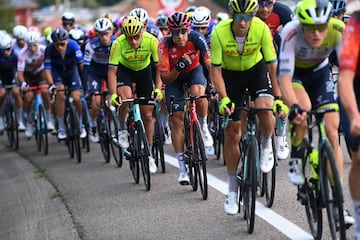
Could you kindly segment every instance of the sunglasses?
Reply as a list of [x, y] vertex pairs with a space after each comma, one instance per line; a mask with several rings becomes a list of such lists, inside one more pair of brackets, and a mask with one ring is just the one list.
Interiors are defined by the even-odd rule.
[[100, 36], [108, 36], [113, 33], [109, 31], [105, 31], [107, 32], [98, 32], [96, 33]]
[[174, 35], [178, 35], [187, 33], [188, 29], [187, 28], [183, 28], [181, 29], [171, 30], [171, 34]]
[[253, 18], [253, 14], [252, 13], [250, 14], [235, 13], [233, 16], [233, 18], [235, 22], [239, 22], [243, 20], [246, 22], [248, 22]]
[[142, 35], [138, 34], [134, 36], [126, 36], [126, 39], [130, 41], [131, 40], [139, 40], [141, 36]]
[[57, 42], [59, 43], [54, 43], [55, 47], [65, 47], [66, 43], [64, 42]]
[[35, 44], [27, 44], [28, 47], [37, 47], [39, 45]]
[[324, 32], [328, 27], [328, 24], [321, 24], [317, 25], [303, 25], [304, 29], [304, 31], [314, 33], [316, 30], [320, 32]]
[[209, 27], [205, 27], [203, 26], [201, 27], [193, 27], [193, 30], [204, 30], [208, 28]]
[[71, 22], [63, 22], [62, 25], [65, 26], [73, 26], [73, 23]]
[[274, 3], [275, 2], [269, 1], [260, 1], [258, 2], [260, 7], [271, 7]]
[[2, 53], [7, 52], [11, 50], [11, 47], [10, 47], [6, 49], [1, 49], [1, 52], [4, 52]]

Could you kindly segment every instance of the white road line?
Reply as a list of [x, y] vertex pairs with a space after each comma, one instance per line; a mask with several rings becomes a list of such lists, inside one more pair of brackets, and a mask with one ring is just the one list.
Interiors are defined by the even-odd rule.
[[[307, 232], [293, 223], [257, 201], [256, 204], [256, 214], [261, 218], [268, 223], [273, 226], [285, 235], [291, 239], [298, 240], [313, 239], [312, 235]], [[227, 183], [212, 175], [208, 173], [207, 175], [208, 179], [208, 184], [215, 189], [223, 194], [227, 194]], [[165, 161], [169, 164], [173, 166], [178, 168], [178, 163], [177, 159], [170, 155], [165, 154]]]

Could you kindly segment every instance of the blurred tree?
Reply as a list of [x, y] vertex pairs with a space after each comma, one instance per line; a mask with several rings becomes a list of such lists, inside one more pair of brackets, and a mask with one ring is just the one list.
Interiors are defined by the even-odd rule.
[[12, 33], [12, 29], [15, 25], [15, 9], [11, 6], [4, 0], [0, 0], [0, 28], [1, 30], [5, 30], [9, 33]]
[[226, 9], [228, 9], [228, 1], [220, 0], [212, 0], [220, 6]]

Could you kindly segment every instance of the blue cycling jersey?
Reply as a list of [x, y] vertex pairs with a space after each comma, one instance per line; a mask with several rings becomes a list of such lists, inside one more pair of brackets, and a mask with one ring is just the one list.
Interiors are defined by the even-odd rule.
[[10, 50], [12, 51], [9, 57], [5, 57], [4, 55], [0, 53], [0, 81], [2, 81], [2, 84], [5, 85], [9, 85], [13, 84], [13, 80], [15, 79], [17, 68], [18, 57], [14, 50]]
[[71, 39], [69, 39], [69, 40], [65, 54], [63, 55], [56, 51], [55, 47], [53, 44], [49, 44], [46, 48], [45, 53], [44, 65], [44, 69], [48, 70], [52, 70], [52, 69], [58, 72], [59, 73], [67, 73], [72, 72], [76, 70], [77, 72], [78, 64], [83, 62], [83, 55], [77, 42]]

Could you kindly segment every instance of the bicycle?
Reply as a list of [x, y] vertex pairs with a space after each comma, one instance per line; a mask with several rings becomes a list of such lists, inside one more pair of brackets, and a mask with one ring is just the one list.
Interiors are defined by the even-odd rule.
[[129, 148], [125, 151], [125, 155], [129, 161], [133, 177], [136, 184], [140, 183], [139, 182], [139, 161], [140, 161], [142, 173], [146, 190], [149, 191], [151, 184], [149, 164], [149, 160], [150, 152], [147, 138], [143, 122], [141, 118], [140, 105], [155, 105], [156, 103], [154, 100], [146, 99], [143, 96], [138, 98], [128, 99], [122, 100], [122, 103], [130, 103], [128, 107], [128, 115], [126, 123], [129, 134]]
[[[329, 112], [334, 112], [336, 109], [329, 108], [313, 110], [307, 112], [308, 116], [307, 137], [303, 141], [302, 147], [306, 150], [303, 159], [303, 171], [305, 178], [304, 184], [298, 186], [297, 200], [305, 207], [307, 219], [311, 233], [315, 239], [321, 239], [323, 230], [322, 209], [326, 208], [330, 231], [332, 239], [346, 239], [346, 226], [344, 221], [343, 204], [344, 200], [341, 183], [331, 146], [325, 132], [325, 128], [324, 115]], [[317, 127], [319, 134], [317, 148], [314, 147], [313, 138], [313, 129]], [[313, 123], [313, 115], [315, 119]], [[294, 129], [292, 128], [291, 134]]]
[[48, 134], [47, 121], [48, 117], [46, 114], [45, 108], [44, 108], [42, 96], [41, 89], [46, 88], [48, 87], [46, 86], [30, 86], [28, 91], [34, 91], [35, 94], [34, 99], [32, 105], [32, 112], [31, 117], [34, 125], [35, 141], [36, 139], [37, 150], [40, 152], [42, 149], [44, 153], [46, 156], [48, 153]]
[[90, 127], [89, 123], [91, 118], [90, 117], [89, 109], [87, 101], [85, 97], [81, 95], [80, 100], [82, 104], [82, 123], [87, 133], [86, 137], [81, 139], [82, 143], [82, 147], [86, 149], [86, 152], [90, 152], [90, 144], [89, 137]]
[[206, 164], [207, 158], [205, 152], [205, 148], [203, 140], [199, 121], [197, 116], [196, 109], [196, 100], [203, 98], [208, 98], [207, 94], [201, 96], [189, 96], [184, 98], [176, 99], [172, 96], [170, 96], [170, 116], [174, 115], [173, 114], [173, 106], [175, 102], [185, 102], [184, 117], [184, 127], [185, 149], [184, 155], [185, 163], [188, 164], [190, 183], [192, 187], [193, 191], [197, 191], [199, 184], [203, 200], [206, 200], [208, 196], [207, 171]]
[[[209, 124], [208, 122], [210, 132], [213, 138], [214, 142], [215, 155], [217, 160], [219, 160], [221, 155], [221, 152], [223, 152], [224, 136], [224, 131], [222, 127], [222, 123], [224, 120], [224, 116], [219, 113], [219, 100], [217, 99], [213, 99], [209, 101]], [[226, 165], [225, 158], [222, 164]]]
[[65, 91], [64, 97], [65, 97], [64, 123], [67, 136], [66, 140], [65, 138], [65, 143], [67, 146], [70, 157], [72, 159], [76, 156], [77, 163], [81, 163], [82, 159], [81, 158], [80, 132], [80, 126], [79, 117], [74, 105], [74, 100], [69, 91], [66, 87], [65, 89], [62, 89], [56, 90], [56, 92]]
[[9, 146], [11, 148], [15, 150], [18, 150], [19, 146], [19, 133], [18, 124], [15, 107], [13, 97], [11, 93], [11, 89], [17, 86], [16, 84], [11, 84], [13, 85], [8, 85], [4, 86], [4, 87], [6, 91], [6, 97], [4, 103], [5, 126], [5, 130], [7, 135]]
[[101, 93], [95, 94], [101, 96], [101, 102], [99, 114], [97, 118], [97, 130], [99, 134], [101, 150], [104, 157], [106, 163], [110, 163], [110, 148], [112, 153], [112, 154], [116, 163], [117, 167], [121, 167], [123, 162], [123, 149], [119, 146], [118, 142], [119, 121], [117, 116], [117, 112], [111, 107], [107, 99], [108, 93], [106, 82], [104, 79], [102, 82]]
[[166, 169], [165, 165], [164, 148], [164, 144], [165, 138], [163, 126], [160, 117], [160, 112], [161, 108], [160, 103], [159, 101], [155, 101], [155, 104], [153, 112], [154, 129], [153, 142], [152, 149], [151, 149], [153, 157], [154, 157], [156, 166], [159, 166], [159, 162], [160, 162], [162, 173], [165, 173]]
[[[273, 108], [259, 108], [251, 106], [252, 101], [250, 92], [247, 89], [244, 94], [243, 102], [243, 106], [235, 108], [246, 112], [246, 131], [242, 136], [239, 144], [241, 151], [240, 162], [238, 172], [239, 189], [238, 208], [239, 213], [241, 205], [243, 209], [243, 217], [247, 223], [247, 231], [249, 234], [253, 233], [255, 221], [255, 207], [257, 192], [259, 187], [260, 195], [264, 193], [268, 196], [273, 199], [274, 195], [266, 194], [269, 191], [268, 186], [268, 180], [267, 173], [263, 173], [260, 169], [260, 165], [259, 161], [260, 155], [259, 131], [256, 117], [258, 112], [265, 111], [273, 111]], [[270, 173], [272, 176], [271, 181], [275, 180], [276, 162]], [[225, 118], [222, 127], [227, 129], [228, 120], [229, 116], [225, 116]], [[275, 183], [271, 185], [270, 193], [274, 191]], [[273, 149], [273, 155], [275, 161], [276, 153]], [[274, 149], [274, 140], [272, 141], [273, 148]]]

